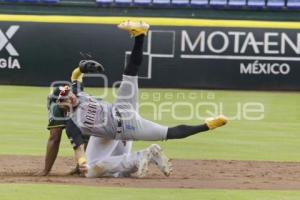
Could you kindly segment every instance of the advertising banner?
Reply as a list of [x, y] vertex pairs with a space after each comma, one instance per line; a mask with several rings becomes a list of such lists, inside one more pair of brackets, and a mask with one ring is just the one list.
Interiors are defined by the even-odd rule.
[[[172, 25], [172, 19], [155, 19], [147, 18], [146, 21], [152, 26], [145, 40], [143, 65], [139, 74], [141, 87], [178, 88], [244, 89], [259, 90], [300, 90], [300, 68], [299, 64], [300, 58], [300, 23], [284, 22], [266, 22], [215, 20], [196, 20], [178, 19]], [[81, 17], [70, 18], [66, 17], [53, 17], [33, 16], [29, 17], [13, 16], [0, 16], [0, 84], [30, 85], [47, 86], [57, 80], [69, 80], [71, 71], [75, 68], [80, 60], [84, 59], [80, 54], [85, 53], [90, 55], [105, 66], [109, 86], [119, 80], [131, 50], [133, 39], [115, 26], [125, 18], [91, 17], [87, 18]], [[101, 80], [89, 78], [88, 85], [97, 86], [103, 84]]]

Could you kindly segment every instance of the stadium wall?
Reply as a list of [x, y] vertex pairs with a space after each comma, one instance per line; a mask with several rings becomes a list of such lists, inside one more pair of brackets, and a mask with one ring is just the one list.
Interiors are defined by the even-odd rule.
[[[298, 64], [300, 60], [300, 22], [284, 22], [198, 19], [142, 18], [153, 26], [148, 35], [144, 50], [144, 63], [140, 75], [140, 83], [142, 87], [199, 88], [269, 90], [300, 90], [300, 68]], [[132, 42], [124, 32], [118, 31], [115, 25], [122, 21], [125, 17], [95, 17], [8, 15], [0, 15], [0, 84], [34, 85], [45, 86], [50, 85], [53, 80], [68, 80], [71, 71], [82, 57], [79, 52], [88, 53], [105, 66], [109, 86], [120, 79], [125, 64], [129, 54]], [[103, 77], [90, 77], [87, 84], [95, 86], [104, 84]]]

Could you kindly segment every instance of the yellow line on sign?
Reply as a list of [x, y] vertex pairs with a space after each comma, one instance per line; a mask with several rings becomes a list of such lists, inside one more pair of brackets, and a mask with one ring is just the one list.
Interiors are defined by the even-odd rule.
[[0, 22], [24, 22], [47, 23], [56, 23], [79, 24], [107, 24], [114, 25], [126, 20], [134, 20], [145, 21], [153, 26], [168, 26], [175, 27], [173, 26], [186, 27], [224, 27], [247, 28], [252, 28], [285, 29], [300, 29], [300, 22], [289, 22], [267, 21], [259, 21], [237, 20], [222, 20], [200, 19], [176, 18], [166, 18], [144, 17], [126, 17], [128, 16], [121, 17], [117, 17], [77, 16], [65, 16], [25, 15], [0, 15]]

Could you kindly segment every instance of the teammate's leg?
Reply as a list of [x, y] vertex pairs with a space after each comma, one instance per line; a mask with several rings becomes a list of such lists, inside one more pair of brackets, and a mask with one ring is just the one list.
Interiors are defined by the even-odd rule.
[[[118, 156], [123, 155], [130, 154], [130, 153], [132, 149], [132, 145], [133, 141], [125, 141], [119, 140], [118, 144], [112, 153], [111, 156]], [[130, 177], [130, 173], [126, 172], [117, 172], [119, 173], [115, 173], [111, 176], [116, 177]]]
[[119, 141], [118, 144], [112, 153], [112, 156], [114, 156], [126, 154], [130, 153], [132, 149], [132, 145], [133, 141], [127, 141], [117, 140]]
[[[98, 137], [91, 136], [91, 137], [86, 150], [86, 155], [88, 163], [87, 163], [89, 167], [88, 174], [87, 172], [86, 177], [92, 178], [93, 177], [99, 177], [101, 173], [99, 175], [99, 171], [95, 170], [96, 164], [97, 163], [106, 160], [112, 156], [117, 156], [126, 155], [130, 153], [132, 148], [132, 141], [125, 141], [127, 142], [122, 141], [106, 139]], [[117, 173], [115, 174], [110, 174], [110, 176], [115, 177], [121, 177], [128, 176], [128, 174]], [[113, 163], [113, 160], [109, 161]]]
[[94, 168], [96, 165], [96, 163], [109, 157], [110, 157], [119, 143], [120, 141], [113, 140], [107, 139], [102, 138], [98, 137], [91, 136], [88, 144], [86, 150], [86, 156], [88, 163], [87, 163], [89, 167], [88, 174], [87, 172], [86, 177], [98, 177], [98, 175], [94, 169]]
[[146, 149], [136, 152], [128, 154], [117, 156], [112, 156], [102, 160], [96, 163], [96, 167], [94, 167], [94, 173], [98, 174], [98, 177], [102, 177], [110, 174], [121, 173], [133, 173], [137, 172], [138, 177], [143, 177], [146, 175], [148, 168], [148, 164], [152, 163], [156, 164], [161, 171], [167, 176], [171, 173], [172, 169], [171, 168], [171, 164], [166, 156], [158, 145], [154, 144]]
[[140, 151], [132, 153], [115, 156], [110, 156], [104, 159], [98, 161], [93, 168], [93, 173], [97, 175], [96, 177], [99, 177], [110, 176], [113, 174], [121, 173], [124, 174], [128, 174], [135, 173], [138, 169], [139, 164], [143, 159], [144, 161], [143, 162], [147, 161], [146, 165], [147, 163], [148, 165], [148, 156], [147, 152], [141, 151]]

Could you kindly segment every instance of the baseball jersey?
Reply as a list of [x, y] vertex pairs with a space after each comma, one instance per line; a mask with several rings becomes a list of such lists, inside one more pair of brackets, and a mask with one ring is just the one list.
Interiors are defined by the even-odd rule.
[[58, 127], [65, 128], [68, 120], [66, 117], [68, 115], [61, 109], [60, 109], [56, 103], [51, 103], [48, 108], [48, 124], [47, 129], [50, 130], [52, 128], [56, 128]]
[[[141, 140], [152, 141], [165, 140], [167, 135], [168, 127], [152, 122], [141, 117], [138, 113], [136, 107], [138, 95], [137, 78], [136, 76], [129, 76], [123, 75], [123, 80], [119, 88], [117, 98], [115, 102], [111, 104], [104, 101], [99, 101], [93, 97], [83, 92], [79, 92], [77, 96], [79, 100], [79, 105], [71, 111], [71, 119], [67, 125], [66, 131], [68, 136], [73, 142], [73, 147], [76, 149], [81, 143], [80, 135], [85, 134], [112, 139], [123, 140]], [[129, 98], [127, 94], [133, 94], [129, 96]]]
[[73, 111], [71, 118], [72, 120], [80, 130], [81, 132], [85, 134], [114, 139], [117, 131], [117, 122], [113, 114], [113, 105], [104, 101], [100, 101], [84, 92], [81, 92], [77, 94], [80, 103]]

